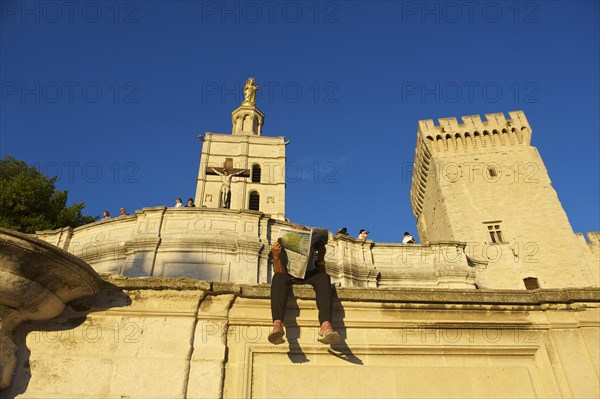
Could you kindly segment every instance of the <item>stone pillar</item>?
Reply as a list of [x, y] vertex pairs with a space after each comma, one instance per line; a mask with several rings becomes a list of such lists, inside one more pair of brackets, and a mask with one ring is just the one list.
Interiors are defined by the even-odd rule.
[[187, 397], [221, 398], [223, 394], [223, 383], [228, 333], [228, 313], [235, 298], [234, 294], [207, 296], [201, 304], [198, 314], [193, 343], [194, 346], [191, 361], [187, 390]]

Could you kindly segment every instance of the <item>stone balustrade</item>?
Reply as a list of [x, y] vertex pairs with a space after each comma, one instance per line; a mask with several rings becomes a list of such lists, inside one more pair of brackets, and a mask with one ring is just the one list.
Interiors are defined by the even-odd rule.
[[[222, 209], [153, 207], [140, 210], [131, 215], [85, 225], [75, 229], [62, 229], [37, 233], [38, 237], [72, 253], [87, 262], [99, 273], [118, 274], [131, 277], [151, 276], [158, 277], [184, 277], [221, 282], [252, 283], [270, 283], [272, 267], [269, 248], [281, 227], [291, 227], [292, 223], [274, 219], [260, 212]], [[464, 244], [456, 242], [407, 245], [396, 243], [380, 243], [355, 239], [348, 236], [332, 236], [327, 246], [327, 269], [334, 283], [344, 287], [414, 287], [475, 288], [475, 269], [469, 266], [464, 251]]]

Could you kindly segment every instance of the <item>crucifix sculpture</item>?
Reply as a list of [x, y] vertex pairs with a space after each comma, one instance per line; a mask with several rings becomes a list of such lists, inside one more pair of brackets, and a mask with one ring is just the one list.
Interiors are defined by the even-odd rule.
[[226, 158], [223, 167], [207, 167], [207, 175], [217, 175], [221, 176], [222, 184], [219, 199], [219, 207], [229, 209], [231, 200], [231, 181], [234, 176], [245, 177], [249, 177], [250, 175], [248, 169], [238, 169], [233, 167], [233, 158]]

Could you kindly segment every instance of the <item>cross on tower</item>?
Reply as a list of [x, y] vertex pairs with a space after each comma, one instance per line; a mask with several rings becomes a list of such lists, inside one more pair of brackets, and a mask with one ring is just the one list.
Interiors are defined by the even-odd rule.
[[229, 209], [231, 200], [231, 181], [234, 176], [245, 177], [249, 177], [251, 172], [247, 169], [239, 169], [233, 167], [233, 159], [227, 157], [222, 167], [207, 167], [207, 175], [217, 175], [221, 176], [222, 183], [219, 202], [219, 207]]

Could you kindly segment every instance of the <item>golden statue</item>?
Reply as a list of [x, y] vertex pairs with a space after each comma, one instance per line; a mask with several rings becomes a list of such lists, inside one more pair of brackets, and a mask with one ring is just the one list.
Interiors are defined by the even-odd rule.
[[249, 77], [244, 86], [244, 100], [242, 104], [243, 105], [247, 105], [254, 106], [256, 102], [256, 93], [259, 87], [254, 85], [255, 82], [253, 77]]

